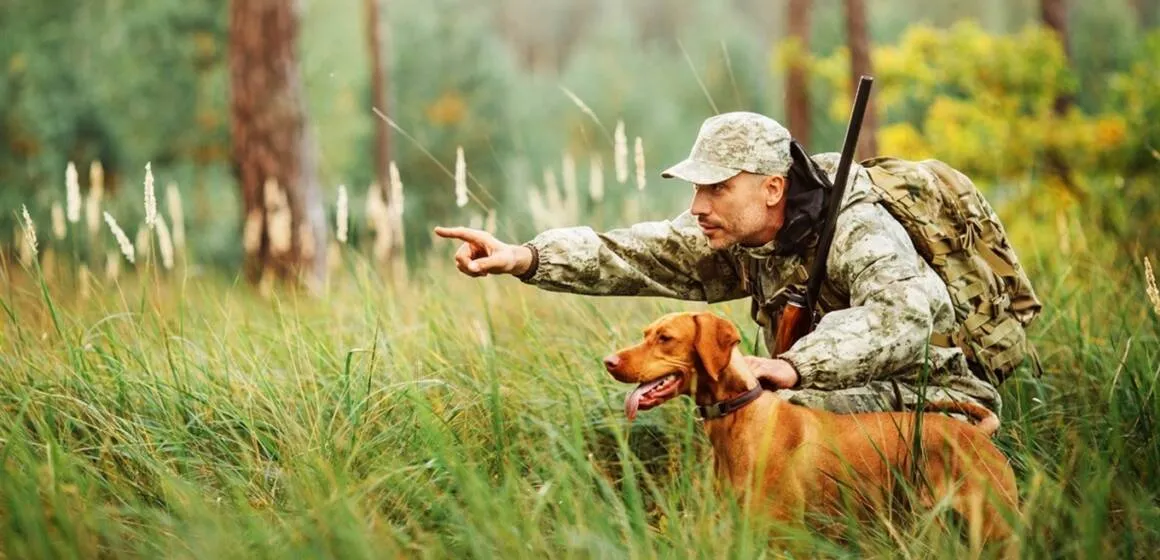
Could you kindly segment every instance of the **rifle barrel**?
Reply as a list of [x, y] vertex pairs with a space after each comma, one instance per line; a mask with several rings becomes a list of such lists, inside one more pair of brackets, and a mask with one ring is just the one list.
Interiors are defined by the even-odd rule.
[[817, 298], [826, 273], [826, 263], [836, 227], [837, 216], [840, 211], [850, 170], [869, 96], [873, 78], [863, 75], [860, 79], [855, 95], [855, 99], [844, 141], [823, 227], [819, 237], [816, 255], [808, 281], [806, 295], [807, 320], [811, 331], [814, 327], [815, 315], [814, 311]]

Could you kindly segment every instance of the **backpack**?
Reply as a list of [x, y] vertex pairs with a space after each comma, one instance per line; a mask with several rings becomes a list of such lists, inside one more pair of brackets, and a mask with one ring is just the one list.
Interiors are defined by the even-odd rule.
[[860, 163], [869, 173], [877, 200], [906, 230], [918, 251], [947, 285], [954, 308], [958, 329], [949, 333], [933, 333], [930, 344], [944, 347], [955, 346], [963, 351], [975, 375], [996, 385], [1001, 383], [1030, 355], [1038, 371], [1038, 359], [1026, 335], [1025, 327], [1038, 315], [1042, 308], [996, 214], [968, 177], [943, 162], [932, 159], [914, 162], [891, 157], [875, 157]]

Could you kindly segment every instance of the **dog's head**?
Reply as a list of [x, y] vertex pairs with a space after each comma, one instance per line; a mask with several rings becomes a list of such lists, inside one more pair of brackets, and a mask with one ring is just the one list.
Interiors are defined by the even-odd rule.
[[734, 348], [740, 341], [739, 330], [729, 321], [710, 312], [688, 313], [667, 314], [645, 328], [643, 342], [623, 349], [604, 358], [605, 367], [617, 381], [640, 384], [628, 396], [625, 403], [625, 413], [631, 421], [638, 410], [653, 408], [681, 394], [695, 395], [698, 387], [707, 387], [717, 382], [722, 372], [730, 362]]

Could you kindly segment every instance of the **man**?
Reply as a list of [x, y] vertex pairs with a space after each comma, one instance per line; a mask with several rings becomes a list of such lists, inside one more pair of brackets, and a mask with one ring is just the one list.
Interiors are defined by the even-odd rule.
[[[599, 234], [586, 227], [551, 229], [522, 245], [504, 244], [485, 232], [463, 228], [435, 228], [438, 235], [464, 241], [455, 256], [458, 269], [471, 276], [506, 273], [546, 290], [591, 295], [659, 296], [712, 303], [752, 296], [752, 316], [763, 330], [766, 348], [772, 351], [776, 320], [788, 286], [804, 285], [820, 222], [822, 189], [808, 189], [809, 170], [821, 170], [834, 182], [839, 154], [833, 153], [807, 157], [784, 127], [766, 116], [745, 111], [713, 116], [704, 122], [688, 158], [661, 173], [695, 185], [690, 209], [669, 221], [643, 223]], [[828, 258], [820, 303], [824, 314], [814, 330], [778, 357], [747, 357], [758, 376], [791, 402], [838, 412], [898, 410], [914, 407], [924, 389], [926, 400], [944, 399], [975, 402], [999, 413], [1001, 402], [996, 388], [972, 373], [961, 349], [929, 345], [931, 334], [952, 331], [956, 321], [946, 284], [919, 254], [901, 224], [871, 197], [869, 173], [854, 163]]]

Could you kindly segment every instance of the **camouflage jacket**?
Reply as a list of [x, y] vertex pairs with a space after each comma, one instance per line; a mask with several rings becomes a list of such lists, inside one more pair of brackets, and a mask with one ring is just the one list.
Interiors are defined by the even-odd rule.
[[[855, 163], [837, 224], [820, 300], [823, 315], [815, 329], [780, 357], [793, 364], [801, 377], [800, 389], [835, 391], [890, 379], [914, 387], [925, 367], [929, 372], [928, 384], [970, 397], [995, 411], [1000, 407], [997, 389], [971, 374], [961, 349], [927, 346], [932, 332], [948, 332], [954, 328], [954, 314], [946, 285], [918, 253], [902, 226], [873, 198], [867, 172]], [[753, 318], [761, 327], [766, 348], [773, 348], [776, 315], [787, 287], [804, 282], [808, 263], [799, 258], [773, 256], [776, 240], [760, 247], [710, 248], [694, 217], [687, 210], [672, 220], [641, 223], [599, 234], [588, 227], [557, 228], [543, 232], [529, 242], [538, 252], [538, 266], [520, 280], [546, 290], [589, 295], [656, 296], [712, 303], [751, 296]], [[834, 181], [838, 153], [814, 155], [814, 160]]]

